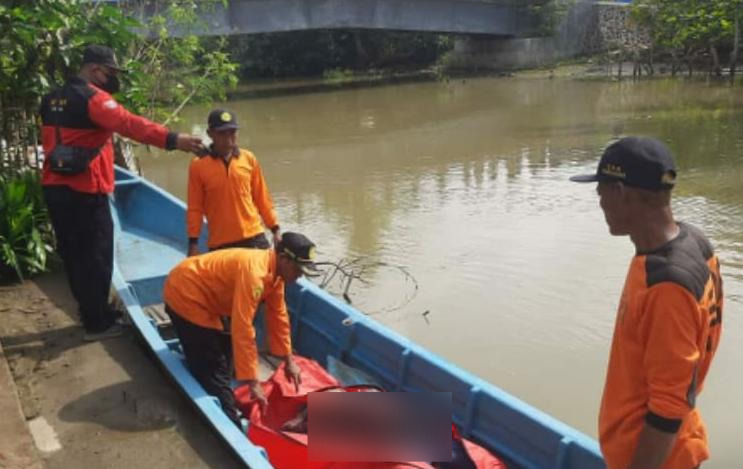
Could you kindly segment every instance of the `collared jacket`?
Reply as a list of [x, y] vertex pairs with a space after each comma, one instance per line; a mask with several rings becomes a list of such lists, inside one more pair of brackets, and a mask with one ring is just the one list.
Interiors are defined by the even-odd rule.
[[291, 352], [290, 323], [284, 297], [285, 282], [276, 274], [276, 253], [274, 249], [266, 250], [234, 248], [215, 251], [197, 256], [188, 257], [173, 269], [166, 280], [163, 292], [165, 303], [177, 314], [187, 321], [205, 328], [223, 330], [220, 316], [230, 316], [233, 353], [237, 380], [258, 379], [258, 358], [253, 322], [256, 311], [261, 302], [265, 302], [265, 319], [268, 345], [272, 355], [285, 356]]
[[100, 148], [100, 152], [90, 163], [88, 170], [76, 175], [65, 175], [52, 172], [49, 168], [49, 158], [45, 159], [42, 176], [42, 185], [65, 185], [78, 192], [91, 193], [111, 193], [114, 187], [114, 155], [112, 137], [114, 132], [143, 143], [170, 150], [175, 148], [177, 133], [169, 132], [167, 128], [131, 113], [115, 101], [110, 94], [80, 77], [75, 77], [68, 80], [64, 86], [44, 96], [42, 100], [40, 111], [42, 123], [42, 142], [44, 154], [49, 156], [57, 144], [57, 140], [55, 127], [59, 125], [59, 132], [62, 142], [67, 145], [89, 148]]
[[205, 214], [208, 224], [208, 247], [213, 248], [252, 237], [263, 232], [265, 226], [271, 229], [278, 225], [278, 220], [269, 191], [257, 159], [250, 151], [241, 149], [235, 152], [227, 163], [222, 157], [209, 155], [192, 159], [189, 169], [187, 207], [187, 234], [190, 239], [198, 238], [201, 230], [202, 220]]

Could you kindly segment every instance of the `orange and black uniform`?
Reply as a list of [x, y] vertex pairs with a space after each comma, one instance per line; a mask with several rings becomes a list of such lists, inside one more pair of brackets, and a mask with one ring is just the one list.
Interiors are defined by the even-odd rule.
[[722, 286], [718, 261], [709, 242], [699, 230], [687, 224], [679, 223], [680, 232], [676, 238], [652, 252], [638, 252], [630, 264], [618, 311], [599, 419], [599, 428], [601, 448], [609, 468], [626, 468], [633, 458], [641, 430], [646, 423], [661, 431], [677, 434], [675, 444], [664, 467], [686, 469], [696, 467], [709, 456], [705, 426], [695, 405], [696, 396], [700, 393], [720, 339], [723, 302]]
[[[175, 267], [166, 280], [163, 293], [168, 312], [172, 318], [191, 371], [207, 392], [218, 397], [227, 415], [239, 425], [230, 383], [230, 355], [234, 357], [236, 379], [241, 380], [258, 379], [258, 358], [253, 321], [257, 307], [262, 302], [266, 303], [265, 319], [269, 350], [274, 355], [285, 356], [291, 353], [290, 322], [284, 298], [284, 282], [276, 273], [276, 250], [223, 249], [198, 256], [189, 257]], [[222, 316], [231, 317], [231, 334], [223, 334]], [[231, 354], [225, 343], [231, 335]]]
[[108, 298], [113, 264], [113, 227], [107, 195], [114, 190], [114, 177], [112, 134], [116, 132], [141, 142], [173, 150], [178, 136], [166, 128], [129, 112], [121, 106], [105, 91], [77, 76], [67, 81], [64, 86], [43, 97], [40, 110], [42, 122], [42, 142], [45, 155], [50, 155], [58, 143], [57, 132], [65, 145], [100, 149], [85, 171], [76, 175], [59, 174], [50, 170], [48, 157], [43, 166], [42, 183], [57, 241], [57, 248], [63, 260], [72, 292], [78, 303], [83, 324], [90, 333], [108, 329], [115, 319], [108, 309]]
[[208, 246], [211, 250], [226, 247], [253, 247], [268, 248], [269, 244], [265, 238], [263, 224], [272, 230], [278, 227], [278, 221], [269, 192], [257, 159], [249, 150], [236, 150], [227, 162], [220, 156], [212, 155], [196, 158], [191, 163], [189, 169], [187, 212], [187, 228], [189, 240], [193, 243], [199, 236], [204, 214], [208, 224]]

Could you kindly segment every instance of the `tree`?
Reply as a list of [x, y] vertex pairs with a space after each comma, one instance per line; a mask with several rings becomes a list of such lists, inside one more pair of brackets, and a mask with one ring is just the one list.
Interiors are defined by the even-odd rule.
[[[153, 13], [146, 24], [140, 24], [140, 34], [127, 44], [124, 65], [128, 71], [125, 79], [129, 82], [122, 92], [123, 102], [133, 110], [166, 124], [175, 118], [186, 103], [193, 102], [208, 102], [214, 99], [226, 100], [226, 89], [236, 86], [238, 66], [232, 61], [227, 49], [227, 40], [223, 37], [200, 37], [195, 33], [200, 29], [204, 29], [209, 26], [201, 20], [199, 14], [200, 9], [208, 9], [218, 3], [226, 4], [228, 0], [182, 0], [175, 2], [164, 0], [125, 0], [117, 2], [120, 8], [135, 17], [141, 17], [145, 6]], [[178, 37], [170, 37], [169, 30], [172, 26], [187, 34]]]
[[[223, 39], [206, 39], [193, 35], [171, 39], [167, 33], [167, 19], [192, 30], [201, 26], [196, 13], [196, 0], [184, 0], [176, 3], [160, 0], [148, 3], [159, 12], [145, 25], [128, 15], [143, 3], [135, 0], [118, 2], [115, 6], [107, 2], [90, 2], [79, 0], [4, 0], [0, 7], [0, 85], [0, 109], [20, 109], [34, 113], [41, 96], [55, 84], [62, 83], [67, 76], [76, 72], [80, 64], [80, 51], [86, 43], [106, 44], [118, 52], [120, 61], [130, 72], [124, 78], [128, 85], [118, 99], [129, 108], [156, 120], [172, 116], [172, 109], [180, 107], [190, 99], [205, 100], [224, 97], [226, 88], [237, 83], [236, 65], [229, 60]], [[151, 32], [153, 36], [137, 35], [137, 30]]]
[[708, 52], [710, 60], [710, 71], [720, 75], [719, 49], [733, 49], [737, 56], [736, 24], [740, 20], [741, 8], [741, 0], [637, 0], [633, 5], [633, 14], [638, 21], [648, 27], [653, 33], [654, 42], [658, 48], [668, 51], [673, 59], [675, 71], [681, 61], [685, 61], [691, 75], [694, 63], [699, 56]]
[[[118, 2], [117, 6], [101, 1], [67, 0], [0, 0], [0, 135], [0, 279], [7, 277], [20, 278], [46, 269], [46, 254], [50, 249], [52, 233], [41, 196], [38, 172], [28, 170], [27, 152], [29, 147], [36, 149], [37, 140], [37, 112], [41, 97], [53, 87], [78, 71], [82, 57], [80, 53], [84, 45], [92, 43], [106, 44], [118, 52], [120, 61], [130, 72], [121, 77], [128, 84], [117, 98], [131, 110], [155, 120], [172, 120], [188, 101], [224, 98], [226, 88], [237, 83], [236, 65], [230, 61], [223, 39], [203, 39], [193, 35], [176, 38], [168, 37], [166, 24], [171, 21], [193, 28], [200, 27], [193, 0], [181, 0], [177, 4], [158, 0], [150, 3], [160, 11], [148, 24], [143, 24], [128, 15], [140, 2]], [[152, 36], [136, 33], [137, 30], [154, 32]]]

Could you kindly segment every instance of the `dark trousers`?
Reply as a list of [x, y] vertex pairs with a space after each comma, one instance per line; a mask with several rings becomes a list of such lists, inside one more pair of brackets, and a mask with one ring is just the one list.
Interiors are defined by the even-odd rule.
[[78, 304], [79, 311], [83, 325], [88, 332], [100, 332], [109, 328], [116, 320], [115, 314], [108, 304], [113, 264], [113, 223], [110, 211], [108, 196], [104, 194], [89, 194], [75, 191], [66, 186], [43, 186], [44, 196], [56, 237], [58, 252], [63, 261], [71, 291]]
[[269, 242], [264, 233], [259, 233], [258, 235], [238, 241], [224, 244], [209, 249], [210, 251], [221, 250], [219, 249], [239, 248], [269, 249], [271, 246]]
[[240, 428], [242, 428], [240, 423], [232, 389], [230, 385], [231, 381], [232, 369], [231, 336], [221, 331], [202, 327], [188, 321], [183, 318], [166, 305], [165, 310], [169, 314], [184, 353], [189, 368], [192, 374], [205, 390], [209, 394], [218, 398], [226, 415]]

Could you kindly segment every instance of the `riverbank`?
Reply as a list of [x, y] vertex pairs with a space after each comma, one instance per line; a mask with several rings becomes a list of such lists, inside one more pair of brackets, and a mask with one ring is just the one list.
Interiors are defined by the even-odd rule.
[[[618, 74], [619, 67], [617, 63], [608, 64], [603, 56], [590, 56], [568, 60], [548, 66], [537, 68], [528, 68], [505, 71], [466, 69], [446, 70], [439, 66], [409, 71], [391, 70], [374, 70], [362, 72], [343, 71], [323, 77], [303, 77], [244, 81], [228, 94], [228, 100], [254, 99], [334, 91], [341, 89], [355, 89], [397, 85], [409, 83], [446, 82], [486, 77], [506, 77], [526, 79], [566, 79], [608, 81], [631, 80], [634, 62], [622, 62], [622, 73]], [[686, 73], [679, 73], [674, 76], [680, 80], [697, 80], [726, 82], [730, 80], [726, 74], [720, 77], [711, 77], [707, 71], [697, 71], [689, 78]], [[643, 80], [673, 78], [668, 65], [656, 64], [654, 75], [647, 75], [645, 69], [639, 78]]]
[[[36, 448], [29, 458], [38, 457], [46, 468], [99, 467], [128, 469], [141, 466], [156, 468], [187, 467], [239, 467], [224, 446], [215, 437], [173, 385], [157, 367], [132, 334], [102, 342], [87, 343], [82, 340], [83, 332], [76, 319], [75, 304], [68, 291], [64, 275], [58, 270], [18, 285], [0, 287], [0, 339], [18, 394], [23, 417], [31, 430]], [[0, 457], [1, 468], [29, 467], [23, 462], [4, 462]], [[3, 441], [12, 436], [15, 442], [23, 445], [23, 432], [2, 436]]]

